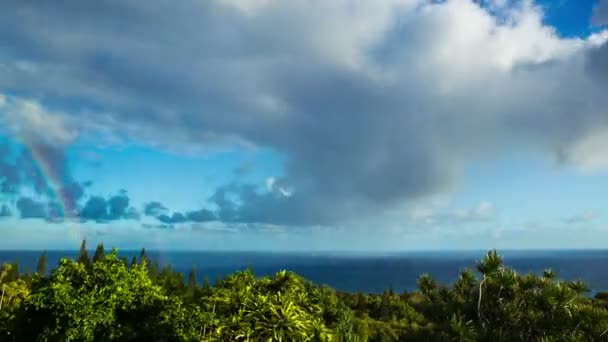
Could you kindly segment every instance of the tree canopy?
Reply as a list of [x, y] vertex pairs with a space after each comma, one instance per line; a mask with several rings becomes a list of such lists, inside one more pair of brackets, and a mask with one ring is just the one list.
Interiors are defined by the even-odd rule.
[[51, 272], [46, 272], [46, 254], [41, 255], [38, 270], [34, 275], [20, 274], [16, 263], [3, 265], [0, 274], [0, 341], [324, 341], [608, 341], [608, 295], [600, 293], [593, 298], [588, 296], [585, 284], [579, 281], [560, 281], [554, 272], [548, 270], [539, 275], [517, 273], [505, 265], [497, 252], [490, 252], [471, 269], [464, 270], [452, 284], [440, 284], [427, 274], [418, 279], [419, 290], [399, 294], [390, 289], [381, 294], [346, 293], [315, 284], [290, 271], [281, 271], [272, 276], [256, 277], [251, 269], [238, 271], [211, 285], [207, 279], [201, 284], [197, 283], [195, 267], [184, 281], [184, 275], [150, 261], [143, 250], [138, 260], [129, 262], [120, 257], [115, 249], [108, 254], [99, 246], [93, 258], [89, 259], [85, 243], [76, 261], [65, 257]]

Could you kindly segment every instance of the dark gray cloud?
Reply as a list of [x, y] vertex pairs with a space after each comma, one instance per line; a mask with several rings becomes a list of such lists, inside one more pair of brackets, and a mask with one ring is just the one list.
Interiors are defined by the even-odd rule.
[[8, 217], [12, 216], [12, 212], [9, 207], [5, 204], [3, 204], [0, 208], [0, 218], [7, 217]]
[[604, 43], [604, 44], [590, 51], [587, 58], [587, 67], [588, 71], [592, 77], [605, 84], [608, 85], [608, 43]]
[[[198, 210], [192, 211], [186, 213], [176, 212], [170, 215], [165, 213], [162, 213], [158, 215], [148, 215], [153, 216], [162, 223], [165, 224], [170, 225], [186, 223], [198, 223], [209, 222], [218, 220], [218, 216], [213, 211], [206, 209], [202, 209]], [[151, 211], [154, 212], [160, 213], [160, 211]], [[166, 209], [162, 211], [162, 212], [166, 212]]]
[[[602, 59], [606, 46], [590, 49], [590, 43], [560, 38], [542, 27], [542, 17], [527, 7], [506, 26], [468, 1], [450, 1], [432, 5], [422, 1], [325, 1], [166, 1], [104, 1], [90, 5], [71, 0], [55, 3], [9, 0], [0, 14], [0, 38], [4, 43], [0, 72], [4, 87], [19, 94], [44, 95], [50, 108], [66, 108], [75, 101], [94, 109], [85, 114], [65, 111], [66, 120], [83, 131], [107, 132], [174, 148], [196, 145], [209, 148], [228, 143], [246, 143], [272, 150], [285, 158], [285, 169], [270, 191], [248, 184], [220, 186], [210, 200], [217, 210], [213, 215], [226, 222], [258, 222], [297, 225], [330, 224], [365, 215], [453, 187], [466, 161], [495, 156], [521, 149], [563, 156], [562, 161], [583, 164], [603, 151], [601, 144], [593, 154], [579, 152], [578, 143], [597, 131], [608, 130], [608, 100]], [[160, 203], [144, 209], [144, 215], [174, 219]], [[521, 18], [538, 21], [538, 25], [518, 24]], [[55, 169], [61, 174], [63, 163], [56, 163]]]
[[89, 198], [80, 213], [80, 217], [85, 220], [102, 221], [109, 219], [108, 208], [108, 203], [104, 197], [98, 196], [94, 196]]
[[129, 206], [130, 199], [125, 193], [120, 195], [114, 196], [109, 199], [107, 204], [108, 206], [108, 211], [109, 217], [115, 219], [124, 217], [127, 213]]
[[158, 216], [164, 214], [168, 210], [162, 203], [158, 202], [150, 202], [145, 205], [144, 210], [144, 214], [147, 216]]
[[186, 216], [187, 220], [195, 223], [199, 223], [213, 221], [217, 220], [217, 218], [215, 214], [211, 211], [206, 209], [199, 209], [201, 210], [192, 211], [187, 213]]
[[599, 0], [595, 6], [594, 9], [592, 19], [592, 24], [597, 26], [608, 25], [608, 0]]
[[20, 217], [24, 219], [35, 218], [41, 219], [45, 219], [48, 217], [45, 203], [37, 201], [31, 198], [27, 197], [22, 197], [17, 200], [16, 205], [20, 213]]
[[140, 218], [139, 212], [134, 208], [129, 206], [130, 200], [125, 191], [121, 191], [119, 195], [112, 196], [108, 199], [100, 196], [94, 196], [89, 198], [82, 209], [79, 214], [80, 218], [84, 220], [89, 220], [99, 222], [106, 222], [124, 219], [131, 220], [139, 220]]
[[168, 224], [178, 224], [187, 222], [189, 220], [181, 213], [174, 213], [170, 216], [164, 214], [157, 217], [158, 220], [163, 223]]
[[127, 209], [124, 215], [124, 218], [130, 220], [140, 220], [141, 216], [139, 212], [136, 208], [131, 207]]
[[65, 182], [59, 190], [59, 195], [64, 203], [64, 205], [68, 211], [72, 212], [76, 212], [79, 206], [79, 202], [84, 198], [85, 194], [85, 188], [86, 184], [81, 183], [74, 181], [69, 182]]

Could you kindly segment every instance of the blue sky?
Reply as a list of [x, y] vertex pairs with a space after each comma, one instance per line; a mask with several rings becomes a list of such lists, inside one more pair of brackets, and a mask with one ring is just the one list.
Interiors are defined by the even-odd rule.
[[424, 0], [336, 1], [223, 0], [174, 2], [157, 0], [128, 2], [110, 1], [88, 6], [69, 1], [56, 6], [15, 1], [0, 20], [0, 136], [0, 248], [76, 248], [82, 238], [123, 248], [269, 250], [328, 250], [379, 251], [444, 249], [603, 248], [608, 240], [608, 219], [605, 215], [608, 163], [604, 148], [608, 140], [608, 2], [592, 0], [530, 1], [506, 0], [456, 0], [429, 2]]

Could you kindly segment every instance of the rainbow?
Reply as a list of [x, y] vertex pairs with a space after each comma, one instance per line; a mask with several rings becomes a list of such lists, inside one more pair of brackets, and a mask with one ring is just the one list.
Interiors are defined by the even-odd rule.
[[46, 183], [45, 186], [49, 192], [47, 195], [58, 206], [53, 208], [56, 212], [51, 213], [53, 218], [63, 221], [68, 221], [73, 224], [68, 225], [69, 231], [77, 246], [86, 237], [81, 228], [80, 219], [73, 201], [66, 193], [62, 186], [64, 182], [56, 167], [49, 163], [48, 153], [43, 144], [37, 143], [29, 139], [23, 139], [22, 142], [26, 150], [31, 154], [33, 165], [35, 169]]

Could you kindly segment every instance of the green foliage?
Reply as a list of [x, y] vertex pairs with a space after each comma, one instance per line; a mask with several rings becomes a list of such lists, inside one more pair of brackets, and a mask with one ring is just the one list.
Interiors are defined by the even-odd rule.
[[22, 309], [29, 328], [17, 333], [19, 340], [48, 340], [89, 341], [133, 340], [142, 340], [173, 341], [182, 337], [197, 336], [194, 329], [184, 330], [181, 323], [192, 314], [185, 314], [183, 305], [179, 299], [166, 295], [162, 288], [152, 283], [143, 264], [129, 269], [118, 257], [115, 251], [91, 265], [91, 271], [82, 263], [66, 259], [61, 260], [59, 268], [52, 271], [48, 278], [36, 278], [31, 285], [32, 292]]
[[36, 273], [43, 276], [46, 275], [48, 267], [48, 259], [47, 252], [43, 251], [38, 260], [37, 263]]
[[167, 266], [160, 270], [156, 262], [151, 263], [143, 249], [138, 260], [129, 265], [119, 257], [115, 250], [107, 255], [99, 245], [93, 259], [89, 260], [84, 241], [77, 260], [62, 259], [58, 267], [49, 273], [42, 272], [46, 267], [46, 254], [41, 255], [37, 273], [30, 277], [20, 275], [16, 263], [2, 266], [0, 274], [0, 341], [328, 341], [344, 342], [437, 341], [608, 341], [608, 295], [599, 292], [593, 299], [587, 296], [587, 287], [580, 281], [560, 281], [553, 271], [547, 270], [539, 276], [529, 274], [521, 275], [504, 265], [501, 257], [494, 251], [488, 253], [476, 266], [476, 271], [464, 270], [451, 285], [438, 284], [430, 275], [422, 275], [419, 280], [419, 291], [397, 294], [390, 289], [381, 294], [342, 293], [325, 286], [318, 286], [291, 272], [281, 271], [270, 277], [256, 277], [251, 269], [237, 272], [211, 285], [207, 278], [199, 287], [194, 266], [185, 283], [182, 274]]
[[93, 262], [97, 262], [103, 259], [105, 255], [104, 245], [102, 244], [98, 244], [95, 251], [93, 258]]
[[88, 252], [86, 248], [86, 240], [83, 240], [81, 244], [77, 261], [81, 264], [88, 268], [89, 267], [91, 266], [91, 261], [89, 258]]
[[465, 271], [451, 288], [445, 287], [438, 287], [428, 290], [421, 289], [426, 300], [416, 306], [428, 319], [445, 328], [439, 334], [446, 338], [462, 341], [476, 340], [487, 341], [598, 341], [607, 339], [608, 325], [608, 311], [594, 306], [591, 299], [583, 295], [587, 288], [579, 281], [572, 282], [558, 281], [553, 273], [547, 271], [540, 277], [531, 274], [521, 275], [504, 266], [501, 258], [494, 251], [489, 253], [476, 265], [482, 279], [477, 278], [469, 271]]

